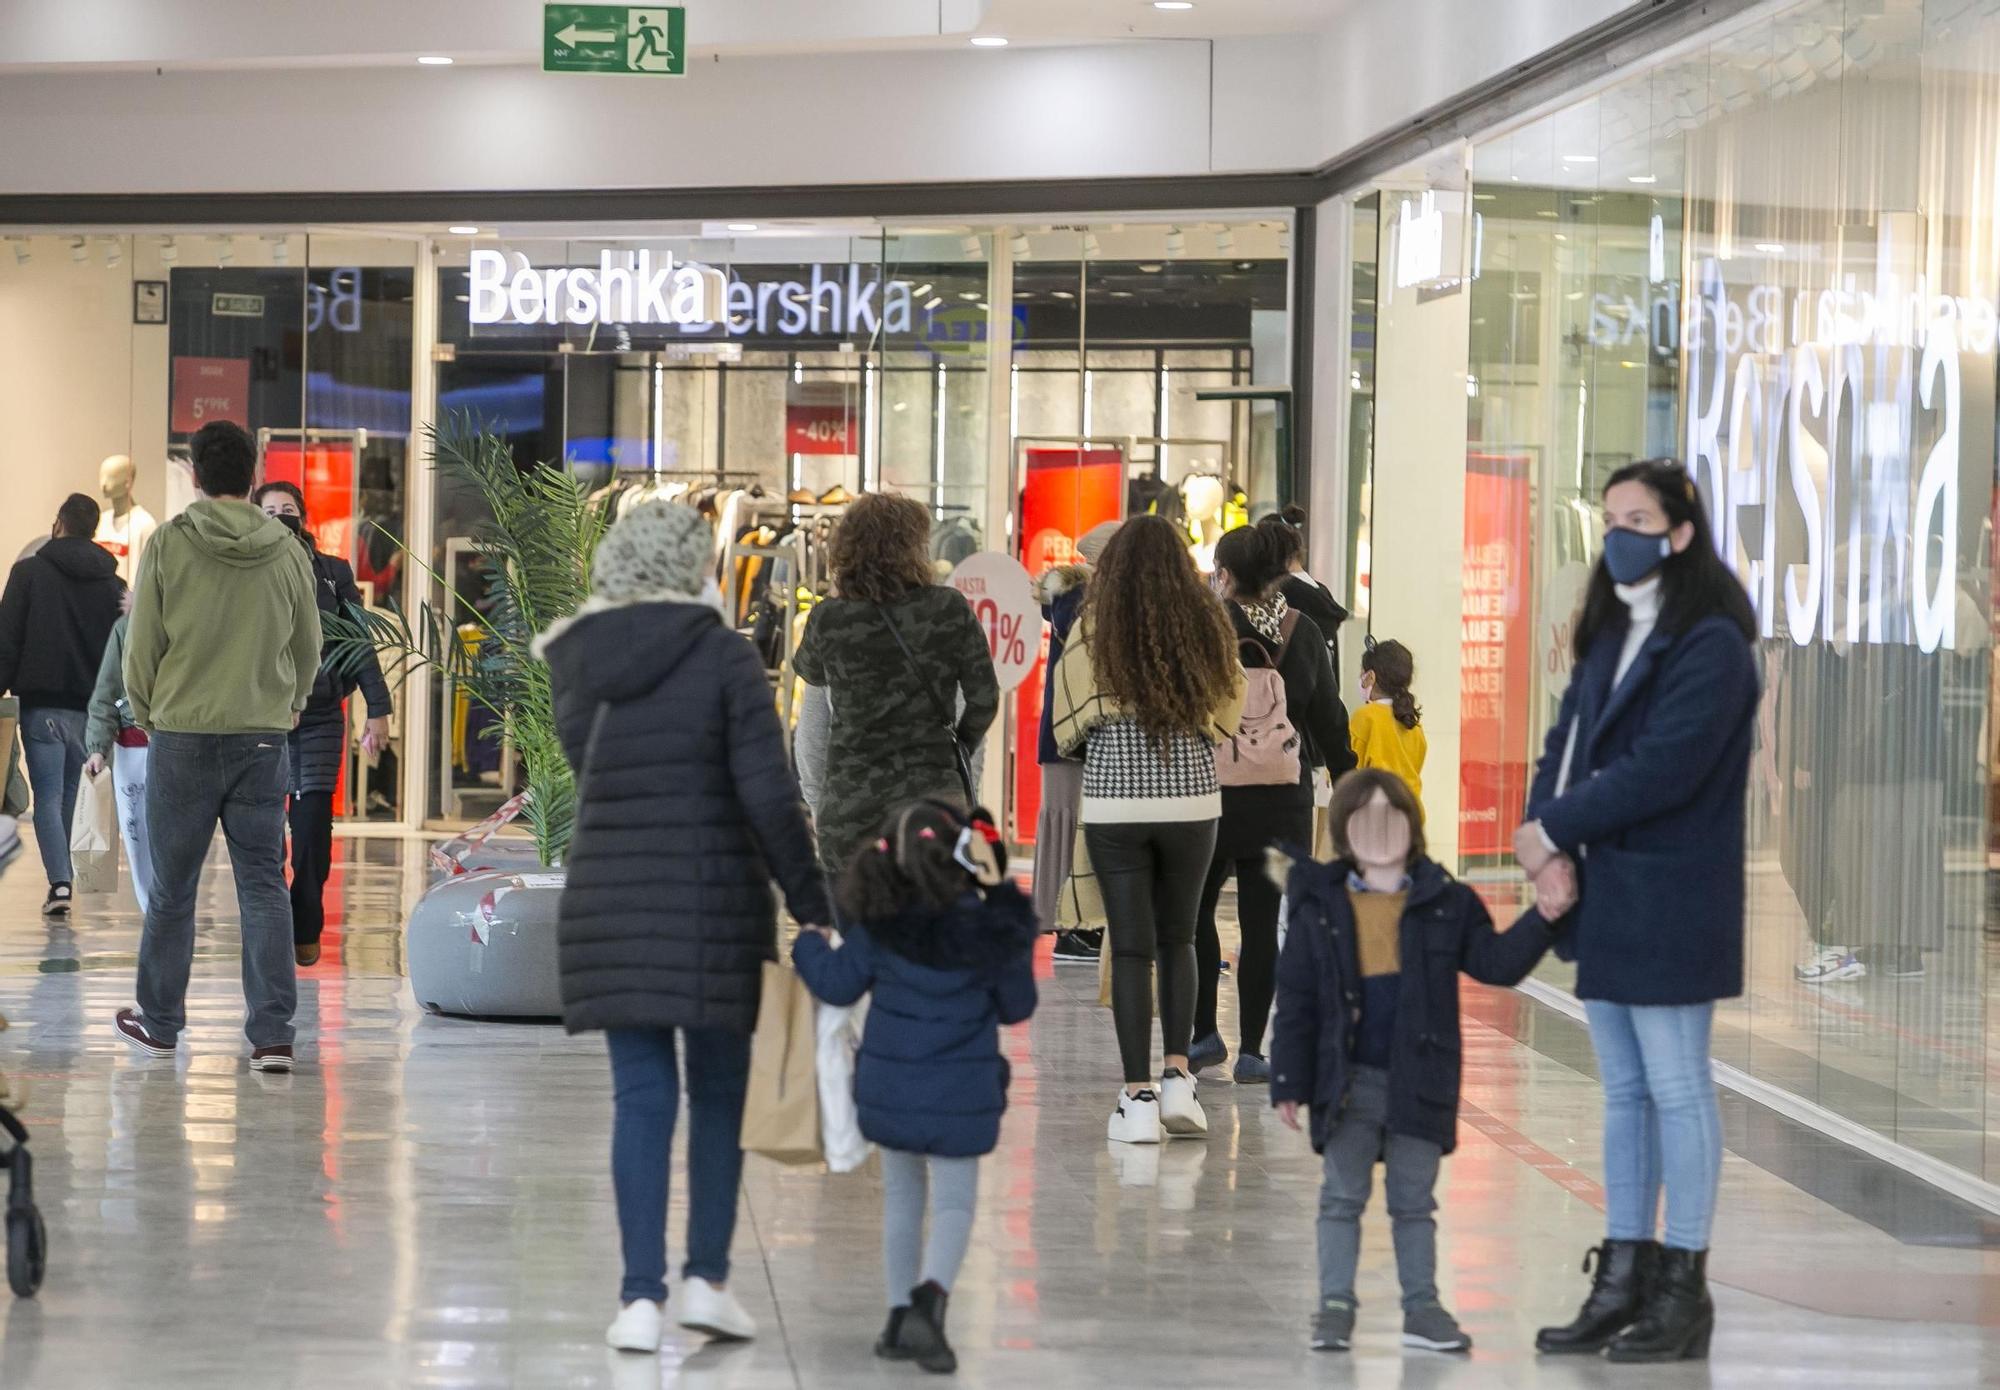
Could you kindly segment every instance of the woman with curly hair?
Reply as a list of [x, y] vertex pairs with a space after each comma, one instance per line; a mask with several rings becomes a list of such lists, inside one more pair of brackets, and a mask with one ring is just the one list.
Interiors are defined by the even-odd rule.
[[805, 710], [831, 707], [822, 764], [802, 710], [799, 758], [801, 778], [814, 811], [822, 863], [837, 874], [863, 842], [874, 837], [890, 808], [930, 796], [966, 806], [961, 768], [997, 716], [1000, 693], [986, 637], [965, 598], [955, 588], [934, 584], [929, 552], [931, 513], [913, 498], [869, 493], [851, 504], [833, 537], [831, 559], [836, 595], [814, 608], [794, 662], [807, 686]]
[[[1054, 731], [1059, 750], [1086, 762], [1080, 815], [1089, 859], [1103, 898], [1112, 950], [1112, 1005], [1125, 1081], [1108, 1127], [1111, 1140], [1155, 1144], [1166, 1134], [1199, 1137], [1208, 1131], [1187, 1060], [1197, 989], [1194, 937], [1197, 911], [1222, 809], [1212, 749], [1239, 726], [1245, 686], [1230, 620], [1195, 568], [1177, 528], [1157, 515], [1128, 520], [1105, 548], [1056, 678]], [[1164, 1062], [1156, 1082], [1152, 1064], [1152, 978], [1156, 964]]]

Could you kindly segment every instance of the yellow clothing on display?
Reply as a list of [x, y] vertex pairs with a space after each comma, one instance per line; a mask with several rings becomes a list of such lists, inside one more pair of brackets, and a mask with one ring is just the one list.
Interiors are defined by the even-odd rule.
[[1381, 768], [1395, 773], [1403, 779], [1422, 805], [1421, 775], [1427, 751], [1427, 742], [1422, 727], [1406, 728], [1395, 718], [1391, 704], [1383, 699], [1362, 704], [1350, 718], [1350, 741], [1360, 768]]

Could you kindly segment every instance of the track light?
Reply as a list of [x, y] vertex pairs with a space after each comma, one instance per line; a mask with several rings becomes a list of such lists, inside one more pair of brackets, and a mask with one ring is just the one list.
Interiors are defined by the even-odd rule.
[[969, 234], [961, 238], [960, 243], [961, 250], [966, 259], [976, 260], [981, 257], [983, 250], [983, 245], [978, 235]]
[[1028, 259], [1032, 253], [1031, 247], [1028, 237], [1023, 233], [1016, 233], [1009, 241], [1010, 250], [1016, 259]]
[[232, 264], [234, 257], [233, 240], [228, 237], [218, 238], [218, 248], [216, 254], [216, 265], [225, 267]]
[[289, 241], [283, 236], [274, 236], [269, 238], [270, 246], [270, 257], [272, 264], [281, 266], [289, 264], [290, 254]]
[[71, 256], [73, 261], [80, 264], [86, 262], [89, 256], [88, 243], [84, 237], [78, 236], [71, 242]]
[[1225, 257], [1233, 253], [1235, 245], [1232, 230], [1226, 226], [1219, 229], [1215, 235], [1215, 242], [1218, 253]]
[[122, 243], [117, 237], [107, 239], [105, 246], [105, 262], [108, 268], [116, 268], [121, 264], [123, 256], [123, 248]]
[[166, 236], [161, 238], [159, 257], [163, 264], [172, 265], [178, 260], [178, 248], [176, 239], [172, 236]]
[[14, 239], [9, 238], [17, 266], [25, 266], [30, 261], [32, 254], [31, 244], [26, 238]]
[[1170, 227], [1166, 235], [1165, 242], [1166, 254], [1170, 257], [1179, 257], [1185, 255], [1186, 243], [1185, 235], [1178, 226]]
[[1101, 256], [1102, 249], [1098, 239], [1094, 232], [1086, 231], [1083, 240], [1083, 250], [1086, 258], [1093, 258]]

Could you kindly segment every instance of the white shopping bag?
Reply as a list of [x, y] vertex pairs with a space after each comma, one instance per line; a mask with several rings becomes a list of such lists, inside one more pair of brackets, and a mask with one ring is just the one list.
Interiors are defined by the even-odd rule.
[[861, 1133], [854, 1090], [856, 1060], [868, 1001], [864, 999], [853, 1006], [840, 1006], [816, 1002], [816, 1068], [821, 1120], [821, 1137], [825, 1161], [832, 1172], [850, 1172], [864, 1163], [871, 1147]]
[[116, 893], [119, 878], [117, 813], [112, 773], [108, 768], [94, 775], [86, 770], [80, 779], [70, 840], [73, 875], [73, 891], [77, 893]]

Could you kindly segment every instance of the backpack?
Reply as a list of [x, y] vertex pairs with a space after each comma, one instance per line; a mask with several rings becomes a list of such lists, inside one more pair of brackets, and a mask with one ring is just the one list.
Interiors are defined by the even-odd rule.
[[1301, 777], [1302, 739], [1288, 716], [1286, 690], [1279, 670], [1298, 621], [1296, 613], [1288, 613], [1281, 628], [1282, 642], [1274, 659], [1259, 640], [1245, 638], [1238, 644], [1244, 659], [1247, 692], [1239, 732], [1216, 748], [1215, 753], [1218, 784], [1225, 787], [1298, 785]]

